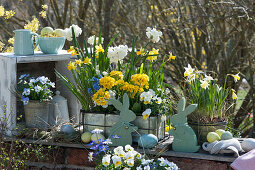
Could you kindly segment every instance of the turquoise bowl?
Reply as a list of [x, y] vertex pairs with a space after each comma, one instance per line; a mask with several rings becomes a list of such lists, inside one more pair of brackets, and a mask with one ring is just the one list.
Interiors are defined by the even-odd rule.
[[41, 51], [46, 54], [58, 54], [59, 51], [62, 50], [63, 47], [65, 43], [65, 37], [38, 37], [38, 44]]

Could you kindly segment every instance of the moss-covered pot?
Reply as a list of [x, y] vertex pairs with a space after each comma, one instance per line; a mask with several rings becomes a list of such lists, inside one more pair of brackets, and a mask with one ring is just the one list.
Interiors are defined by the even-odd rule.
[[200, 145], [204, 143], [205, 142], [207, 142], [207, 134], [210, 132], [214, 132], [218, 129], [222, 129], [225, 130], [227, 125], [227, 122], [208, 123], [202, 123], [196, 122], [198, 123], [189, 123], [189, 126], [192, 127], [195, 132], [197, 136], [198, 142]]

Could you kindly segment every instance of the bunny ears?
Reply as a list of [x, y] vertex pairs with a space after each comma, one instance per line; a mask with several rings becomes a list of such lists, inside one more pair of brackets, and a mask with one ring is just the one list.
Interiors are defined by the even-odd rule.
[[186, 116], [193, 112], [197, 108], [197, 104], [193, 104], [189, 105], [186, 109], [185, 107], [186, 105], [186, 101], [184, 97], [182, 97], [179, 101], [177, 107], [178, 114], [186, 115]]
[[109, 99], [109, 100], [113, 105], [116, 109], [120, 111], [124, 109], [129, 109], [129, 98], [126, 92], [123, 96], [123, 105], [119, 100], [113, 99]]

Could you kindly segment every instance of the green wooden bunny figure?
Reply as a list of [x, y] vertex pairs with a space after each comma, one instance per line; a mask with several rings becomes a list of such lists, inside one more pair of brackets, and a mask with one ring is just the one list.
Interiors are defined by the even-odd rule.
[[171, 116], [170, 121], [171, 125], [174, 126], [174, 129], [171, 129], [169, 132], [174, 138], [172, 145], [172, 149], [175, 151], [180, 152], [196, 152], [199, 150], [200, 146], [198, 145], [197, 144], [197, 138], [195, 133], [191, 127], [187, 124], [187, 116], [191, 113], [197, 108], [197, 104], [192, 104], [185, 108], [186, 102], [184, 97], [178, 102], [177, 109], [177, 114]]
[[[123, 146], [128, 145], [126, 144], [132, 145], [132, 137], [131, 133], [136, 131], [138, 128], [130, 123], [136, 119], [136, 115], [133, 111], [129, 110], [129, 98], [127, 94], [125, 93], [123, 97], [123, 105], [119, 100], [113, 99], [109, 99], [110, 101], [116, 109], [120, 111], [120, 117], [119, 121], [112, 126], [111, 131], [111, 135], [110, 137], [112, 141], [112, 145], [115, 146]], [[118, 136], [121, 138], [115, 138], [112, 136]]]

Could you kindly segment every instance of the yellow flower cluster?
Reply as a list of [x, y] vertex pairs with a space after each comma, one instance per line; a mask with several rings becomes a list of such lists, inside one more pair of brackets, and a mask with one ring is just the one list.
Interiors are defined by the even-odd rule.
[[12, 44], [13, 46], [14, 44], [14, 37], [10, 38], [9, 37], [8, 43]]
[[5, 44], [4, 43], [0, 41], [0, 50], [1, 52]]
[[97, 105], [99, 105], [103, 106], [107, 104], [107, 103], [106, 99], [107, 101], [110, 97], [110, 95], [108, 91], [104, 91], [106, 90], [102, 88], [100, 88], [93, 96], [92, 98], [94, 102], [96, 102]]
[[145, 87], [147, 90], [149, 87], [149, 79], [148, 75], [144, 74], [134, 74], [136, 75], [132, 75], [131, 78], [131, 82], [132, 82], [136, 85], [137, 85], [142, 88]]
[[29, 20], [28, 22], [24, 27], [24, 29], [29, 29], [33, 31], [31, 32], [36, 32], [38, 29], [40, 24], [39, 23], [38, 19], [37, 19], [35, 16], [31, 22]]
[[42, 10], [44, 11], [42, 11], [39, 13], [41, 17], [45, 19], [46, 17], [46, 11]]
[[5, 12], [5, 10], [3, 6], [0, 6], [0, 17], [3, 16], [4, 16]]
[[9, 10], [11, 11], [5, 11], [5, 19], [9, 19], [15, 15], [15, 11], [13, 10]]
[[149, 55], [154, 55], [152, 56], [148, 56], [147, 59], [148, 60], [152, 62], [156, 60], [157, 60], [157, 55], [159, 54], [158, 50], [159, 52], [159, 49], [155, 50], [157, 49], [153, 48], [152, 51], [149, 52]]
[[103, 76], [105, 77], [101, 78], [99, 82], [101, 86], [102, 86], [106, 89], [111, 89], [115, 84], [115, 79], [111, 77], [107, 76]]
[[129, 97], [134, 98], [134, 96], [138, 93], [142, 92], [143, 90], [143, 88], [138, 87], [140, 86], [130, 84], [127, 82], [125, 82], [123, 86], [119, 88], [122, 90], [127, 92], [131, 94], [131, 96]]
[[118, 71], [111, 71], [110, 74], [110, 76], [118, 80], [119, 79], [123, 79], [123, 75], [122, 72]]

